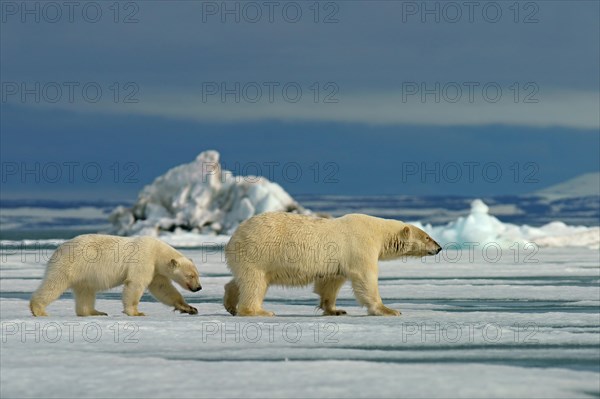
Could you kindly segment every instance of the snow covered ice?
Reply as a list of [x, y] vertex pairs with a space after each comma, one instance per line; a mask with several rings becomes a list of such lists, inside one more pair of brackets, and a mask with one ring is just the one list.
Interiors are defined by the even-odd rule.
[[120, 288], [99, 295], [97, 308], [110, 314], [106, 317], [77, 318], [74, 314], [74, 300], [69, 292], [48, 307], [49, 318], [32, 318], [27, 299], [40, 282], [50, 251], [3, 252], [0, 279], [1, 330], [1, 397], [426, 397], [595, 397], [599, 395], [600, 322], [598, 314], [600, 302], [599, 251], [582, 248], [544, 248], [527, 258], [506, 249], [499, 260], [491, 264], [478, 250], [471, 261], [464, 250], [449, 250], [431, 258], [380, 262], [380, 290], [385, 305], [403, 311], [401, 318], [370, 317], [356, 304], [349, 285], [343, 286], [337, 306], [348, 311], [349, 316], [323, 317], [315, 307], [318, 299], [309, 287], [301, 289], [271, 288], [264, 306], [278, 315], [274, 318], [232, 318], [221, 305], [224, 284], [231, 278], [221, 252], [213, 248], [182, 250], [199, 265], [204, 289], [197, 293], [182, 292], [188, 302], [199, 309], [198, 316], [176, 314], [145, 293], [139, 308], [149, 316], [135, 319], [121, 314]]
[[114, 211], [110, 218], [116, 234], [125, 235], [156, 235], [160, 232], [174, 231], [179, 232], [191, 231], [195, 233], [212, 234], [230, 234], [244, 220], [256, 214], [271, 211], [307, 212], [277, 184], [269, 181], [265, 177], [247, 176], [234, 176], [231, 172], [221, 169], [218, 151], [203, 151], [193, 162], [178, 166], [168, 171], [142, 190], [135, 205], [130, 209], [119, 207]]
[[502, 222], [493, 216], [489, 215], [489, 207], [482, 201], [477, 199], [472, 202], [469, 215], [465, 217], [460, 217], [456, 220], [445, 225], [440, 226], [424, 225], [419, 222], [413, 223], [426, 231], [442, 245], [456, 244], [463, 247], [467, 243], [475, 243], [482, 245], [489, 243], [495, 243], [502, 247], [507, 248], [515, 244], [532, 243], [537, 246], [552, 247], [585, 247], [593, 249], [600, 249], [600, 228], [596, 227], [576, 226], [569, 226], [561, 222], [552, 222], [537, 228], [525, 225], [519, 226]]

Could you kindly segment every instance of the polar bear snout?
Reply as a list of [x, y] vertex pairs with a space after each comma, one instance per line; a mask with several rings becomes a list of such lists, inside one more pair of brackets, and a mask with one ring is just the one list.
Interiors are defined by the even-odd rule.
[[441, 253], [442, 248], [438, 245], [439, 246], [435, 249], [433, 249], [428, 252], [430, 256], [431, 255], [435, 255], [439, 253], [440, 251]]
[[431, 240], [428, 245], [428, 255], [435, 255], [441, 252], [442, 248], [438, 243], [432, 240]]
[[198, 284], [197, 287], [187, 287], [191, 290], [189, 291], [195, 292], [200, 291], [202, 288], [200, 284]]
[[180, 284], [185, 288], [186, 288], [190, 291], [195, 292], [199, 291], [203, 288], [202, 287], [199, 280], [199, 276], [195, 275], [197, 276], [189, 275], [191, 276], [186, 276], [186, 279], [184, 284]]

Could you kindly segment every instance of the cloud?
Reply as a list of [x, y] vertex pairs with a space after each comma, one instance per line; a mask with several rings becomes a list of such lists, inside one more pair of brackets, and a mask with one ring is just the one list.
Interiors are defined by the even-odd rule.
[[[320, 15], [315, 15], [314, 3], [286, 2], [302, 7], [302, 21], [291, 23], [282, 14], [284, 3], [278, 6], [276, 19], [270, 23], [264, 8], [261, 21], [249, 23], [247, 14], [256, 6], [265, 7], [262, 2], [133, 2], [139, 7], [136, 24], [113, 23], [112, 8], [106, 8], [100, 23], [89, 23], [80, 17], [72, 23], [63, 18], [57, 23], [34, 23], [31, 15], [24, 24], [17, 10], [6, 15], [2, 38], [2, 83], [22, 84], [79, 82], [78, 94], [87, 81], [101, 84], [105, 95], [99, 104], [80, 101], [39, 102], [43, 106], [94, 113], [144, 115], [195, 121], [315, 121], [385, 125], [476, 126], [494, 124], [540, 127], [556, 126], [580, 129], [599, 129], [599, 28], [597, 2], [525, 2], [516, 7], [512, 2], [477, 3], [472, 19], [466, 2], [364, 2], [320, 2]], [[238, 100], [222, 91], [203, 97], [203, 87], [213, 82], [230, 88], [239, 83]], [[301, 86], [302, 98], [298, 102], [288, 101], [282, 93], [283, 86], [292, 83]], [[138, 103], [122, 103], [127, 81], [139, 86]], [[253, 81], [264, 91], [256, 103], [243, 94], [246, 86], [253, 97]], [[122, 96], [116, 103], [109, 102], [115, 82], [119, 82]], [[264, 86], [268, 82], [279, 82], [272, 102]], [[501, 8], [500, 21], [491, 21], [485, 10], [492, 12], [497, 6]], [[18, 93], [6, 102], [37, 107], [34, 101], [18, 101]], [[237, 8], [242, 14], [239, 22], [221, 7]], [[334, 11], [336, 23], [324, 23], [323, 18]], [[470, 101], [468, 82], [478, 82]], [[495, 102], [495, 84], [503, 91], [501, 97]], [[458, 7], [462, 17], [454, 21], [451, 15]], [[462, 96], [455, 100], [455, 88], [462, 90]], [[435, 94], [423, 94], [434, 88]]]
[[456, 98], [456, 91], [448, 95], [430, 93], [424, 96], [395, 91], [337, 93], [326, 102], [322, 98], [316, 103], [313, 91], [307, 91], [295, 102], [297, 97], [274, 96], [271, 103], [266, 93], [255, 103], [256, 95], [246, 97], [240, 94], [238, 99], [231, 93], [223, 97], [219, 94], [208, 97], [192, 92], [167, 93], [149, 90], [140, 92], [138, 103], [128, 104], [105, 101], [98, 103], [79, 102], [75, 104], [63, 102], [55, 104], [35, 104], [30, 106], [54, 107], [71, 111], [125, 115], [139, 115], [202, 122], [246, 122], [269, 121], [354, 123], [371, 125], [476, 126], [500, 124], [529, 127], [561, 127], [579, 129], [600, 129], [599, 111], [600, 107], [600, 97], [598, 92], [556, 90], [530, 96], [521, 94], [519, 101], [515, 101], [514, 92], [505, 89], [500, 97], [495, 89], [486, 97], [474, 95], [471, 102], [466, 93], [459, 101], [453, 102]]

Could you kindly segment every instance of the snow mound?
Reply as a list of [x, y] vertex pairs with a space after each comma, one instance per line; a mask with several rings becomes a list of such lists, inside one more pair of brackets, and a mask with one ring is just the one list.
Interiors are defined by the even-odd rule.
[[496, 243], [507, 248], [516, 243], [526, 243], [531, 242], [541, 247], [584, 247], [592, 249], [600, 248], [600, 227], [570, 226], [558, 221], [549, 223], [540, 227], [534, 227], [526, 225], [520, 226], [502, 222], [488, 213], [489, 208], [481, 199], [472, 200], [470, 214], [442, 226], [423, 225], [419, 222], [412, 222], [427, 232], [442, 245], [455, 244], [465, 246], [469, 243], [477, 243], [483, 245], [487, 243]]
[[219, 161], [219, 153], [215, 151], [204, 151], [193, 162], [172, 168], [141, 191], [133, 208], [117, 207], [108, 218], [113, 225], [113, 233], [121, 235], [158, 235], [163, 232], [209, 234], [231, 234], [241, 222], [257, 214], [272, 211], [282, 211], [302, 213], [310, 213], [302, 207], [280, 186], [262, 177], [250, 176], [234, 176], [230, 171], [222, 170]]

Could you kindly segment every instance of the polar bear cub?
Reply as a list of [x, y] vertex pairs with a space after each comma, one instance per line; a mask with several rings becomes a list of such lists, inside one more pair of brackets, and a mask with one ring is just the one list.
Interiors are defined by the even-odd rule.
[[198, 271], [192, 260], [185, 257], [178, 251], [167, 244], [153, 237], [123, 237], [95, 234], [79, 236], [62, 244], [53, 254], [48, 264], [44, 278], [40, 286], [33, 294], [30, 301], [30, 308], [33, 316], [47, 316], [45, 308], [66, 290], [72, 288], [75, 298], [76, 315], [81, 316], [107, 315], [95, 309], [95, 301], [97, 292], [124, 285], [122, 297], [125, 313], [130, 316], [145, 316], [138, 309], [139, 301], [146, 288], [161, 302], [173, 307], [183, 313], [196, 314], [197, 309], [189, 305], [170, 281], [174, 281], [187, 290], [195, 292], [201, 289]]
[[399, 312], [383, 305], [378, 288], [378, 261], [412, 256], [417, 257], [437, 254], [442, 249], [429, 235], [415, 226], [394, 220], [390, 220], [359, 214], [351, 214], [333, 219], [279, 212], [272, 212], [258, 215], [244, 221], [234, 233], [225, 250], [227, 263], [234, 277], [225, 287], [224, 306], [231, 315], [249, 316], [273, 316], [272, 312], [263, 309], [262, 304], [269, 285], [302, 286], [314, 283], [314, 290], [320, 297], [320, 307], [326, 315], [343, 315], [346, 311], [336, 308], [336, 300], [339, 290], [346, 280], [350, 280], [356, 298], [361, 305], [366, 306], [370, 315], [399, 316]]

